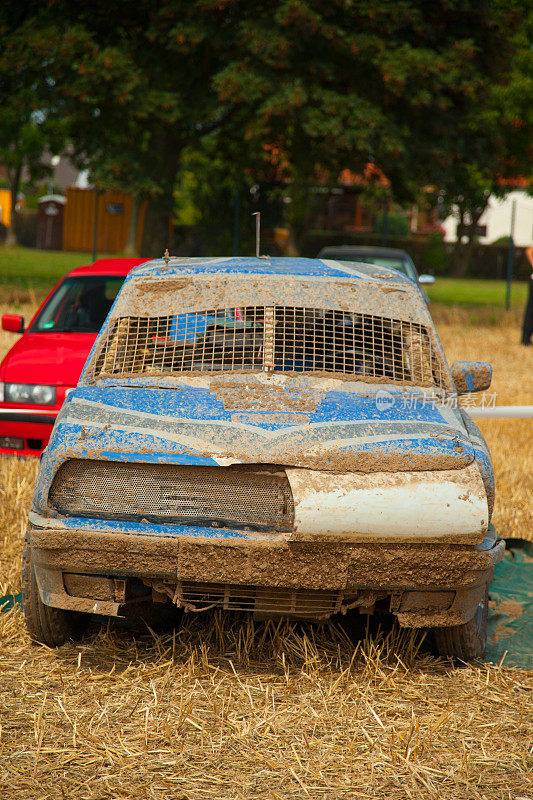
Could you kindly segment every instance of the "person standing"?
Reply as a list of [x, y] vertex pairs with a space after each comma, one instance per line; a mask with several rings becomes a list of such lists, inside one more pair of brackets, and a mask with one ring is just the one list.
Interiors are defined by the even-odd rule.
[[[531, 344], [531, 338], [533, 335], [533, 272], [531, 273], [529, 284], [529, 295], [525, 310], [522, 334], [522, 344], [526, 346]], [[526, 248], [526, 257], [533, 270], [533, 247]]]

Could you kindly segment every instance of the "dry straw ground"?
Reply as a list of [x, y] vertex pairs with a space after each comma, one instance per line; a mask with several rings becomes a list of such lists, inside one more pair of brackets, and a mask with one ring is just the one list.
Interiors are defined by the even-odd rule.
[[[29, 644], [19, 611], [0, 615], [0, 797], [86, 800], [143, 798], [173, 800], [213, 798], [311, 798], [333, 800], [344, 798], [474, 798], [533, 799], [531, 774], [532, 684], [530, 673], [500, 665], [457, 668], [435, 658], [420, 639], [394, 631], [352, 644], [339, 626], [309, 627], [252, 623], [243, 617], [196, 616], [173, 634], [136, 634], [115, 625], [96, 629], [86, 641], [54, 651]], [[503, 318], [500, 326], [459, 329], [465, 319], [445, 313], [438, 324], [449, 358], [488, 358], [496, 365], [494, 386], [500, 403], [532, 402], [533, 353], [519, 347], [516, 320]], [[510, 421], [484, 421], [481, 427], [493, 450], [499, 490], [496, 523], [503, 535], [533, 538], [532, 423]], [[0, 458], [0, 594], [18, 589], [21, 541], [37, 463]], [[10, 342], [5, 334], [0, 348]]]

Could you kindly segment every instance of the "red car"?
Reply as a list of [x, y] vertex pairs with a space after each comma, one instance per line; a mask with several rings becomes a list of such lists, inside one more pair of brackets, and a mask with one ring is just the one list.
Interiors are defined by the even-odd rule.
[[68, 273], [47, 297], [25, 330], [23, 316], [12, 314], [3, 314], [1, 323], [4, 330], [23, 334], [5, 357], [0, 366], [0, 453], [39, 456], [47, 444], [57, 415], [69, 390], [76, 386], [80, 373], [98, 333], [128, 272], [147, 259], [99, 259], [93, 264], [79, 267]]

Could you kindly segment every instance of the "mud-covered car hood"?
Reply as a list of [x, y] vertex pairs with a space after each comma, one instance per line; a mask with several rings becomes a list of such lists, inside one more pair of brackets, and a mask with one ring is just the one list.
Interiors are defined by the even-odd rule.
[[412, 387], [405, 389], [307, 377], [228, 375], [207, 379], [181, 379], [152, 385], [144, 378], [143, 385], [102, 383], [95, 387], [78, 387], [59, 415], [45, 459], [56, 463], [72, 457], [226, 465], [232, 463], [273, 463], [336, 472], [360, 472], [459, 469], [474, 461], [475, 451], [458, 411]]

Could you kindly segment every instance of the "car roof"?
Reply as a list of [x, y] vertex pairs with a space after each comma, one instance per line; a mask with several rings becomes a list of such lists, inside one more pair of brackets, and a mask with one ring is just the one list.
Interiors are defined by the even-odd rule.
[[148, 259], [138, 258], [103, 258], [95, 261], [94, 263], [80, 266], [67, 273], [66, 277], [98, 276], [102, 275], [125, 276], [135, 267], [145, 263]]
[[333, 307], [356, 313], [374, 314], [426, 325], [431, 323], [426, 305], [415, 282], [399, 271], [379, 265], [323, 259], [254, 257], [198, 258], [168, 258], [150, 261], [137, 267], [130, 272], [110, 312], [107, 325], [122, 317], [149, 318], [196, 312], [201, 308], [225, 308], [271, 305], [299, 307], [306, 302], [319, 308]]
[[366, 280], [374, 278], [385, 279], [392, 282], [402, 283], [409, 280], [395, 270], [376, 265], [360, 263], [343, 263], [339, 260], [298, 258], [272, 257], [178, 258], [171, 257], [167, 260], [159, 259], [150, 261], [136, 268], [130, 275], [130, 281], [140, 277], [155, 278], [163, 278], [178, 274], [202, 275], [211, 274], [274, 275], [345, 278], [350, 277]]
[[401, 249], [373, 246], [362, 246], [343, 245], [339, 246], [329, 246], [325, 247], [320, 251], [319, 256], [334, 255], [348, 255], [352, 254], [372, 256], [373, 255], [379, 256], [400, 257], [405, 257], [410, 258], [407, 252]]

